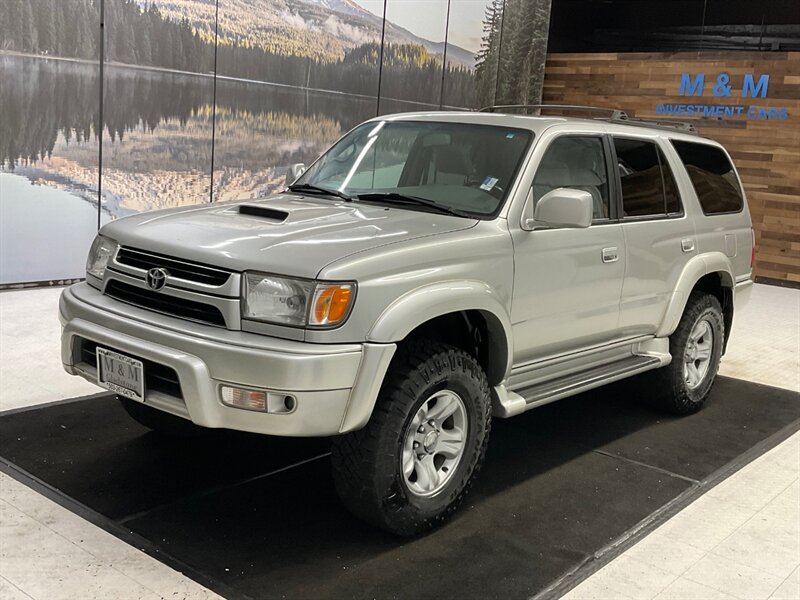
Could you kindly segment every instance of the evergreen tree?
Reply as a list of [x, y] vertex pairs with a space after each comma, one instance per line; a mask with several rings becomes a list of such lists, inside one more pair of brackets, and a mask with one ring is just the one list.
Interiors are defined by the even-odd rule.
[[61, 55], [71, 57], [79, 57], [78, 49], [79, 33], [79, 20], [75, 15], [75, 2], [64, 2], [62, 5], [61, 15], [63, 20], [60, 32], [61, 38], [59, 46]]
[[12, 20], [11, 11], [12, 5], [10, 1], [0, 2], [0, 50], [5, 49], [11, 49], [11, 44], [10, 33], [12, 25]]
[[10, 13], [11, 4], [7, 1], [5, 2], [0, 2], [0, 50], [5, 49], [7, 45], [11, 43], [7, 39], [7, 35], [10, 29], [11, 20]]
[[[166, 18], [155, 3], [136, 0], [105, 0], [105, 53], [108, 61], [208, 73], [213, 67], [214, 39], [208, 30], [196, 30], [187, 18], [176, 21]], [[298, 55], [295, 48], [277, 39], [273, 53], [246, 40], [227, 37], [222, 39], [218, 49], [220, 72], [232, 76], [305, 87], [312, 87], [368, 95], [374, 94], [381, 48], [379, 43], [368, 43], [353, 49], [339, 58], [315, 58], [307, 53]], [[99, 47], [99, 0], [0, 0], [0, 48], [91, 60], [97, 60]], [[473, 105], [475, 75], [468, 69], [446, 65], [443, 90], [441, 56], [430, 54], [422, 45], [387, 43], [384, 49], [384, 93], [389, 97], [437, 104], [443, 91], [450, 104]], [[487, 75], [481, 80], [487, 88], [494, 88], [497, 57], [502, 0], [492, 0], [493, 17], [478, 69]], [[109, 122], [109, 131], [117, 138], [125, 133], [125, 127]], [[87, 135], [85, 123], [71, 132], [70, 136]], [[155, 126], [160, 122], [157, 116], [145, 120]], [[53, 95], [54, 103], [63, 102], [63, 98]]]
[[533, 37], [535, 33], [534, 11], [531, 9], [539, 2], [533, 1], [519, 4], [519, 16], [515, 24], [506, 55], [509, 65], [514, 65], [513, 69], [505, 69], [504, 74], [504, 101], [511, 103], [527, 104], [527, 83], [531, 70], [530, 58]]
[[67, 44], [67, 40], [68, 36], [67, 27], [69, 12], [66, 2], [58, 2], [53, 8], [55, 23], [55, 39], [53, 53], [60, 56], [70, 56]]
[[[35, 0], [34, 7], [34, 18], [36, 25], [38, 45], [39, 52], [54, 54], [57, 48], [55, 13], [51, 6], [46, 6], [44, 0]], [[3, 26], [0, 26], [1, 31]]]
[[7, 2], [7, 19], [6, 23], [7, 29], [4, 33], [5, 43], [6, 47], [12, 50], [21, 51], [23, 48], [23, 33], [21, 25], [23, 17], [23, 0], [4, 0], [4, 3]]
[[37, 47], [37, 43], [36, 28], [31, 4], [29, 1], [25, 1], [22, 8], [22, 17], [20, 23], [20, 27], [22, 31], [22, 50], [26, 52], [34, 52]]
[[501, 30], [503, 17], [503, 0], [492, 0], [491, 4], [486, 8], [483, 27], [483, 34], [479, 51], [476, 57], [476, 69], [475, 73], [477, 102], [481, 106], [488, 106], [495, 103], [495, 94], [498, 71]]
[[499, 59], [497, 102], [503, 104], [535, 104], [540, 102], [549, 22], [550, 0], [506, 0], [506, 12], [502, 46]]
[[135, 45], [138, 50], [139, 60], [139, 64], [146, 65], [153, 65], [152, 46], [150, 28], [150, 23], [148, 19], [136, 30], [137, 34]]
[[171, 44], [171, 55], [170, 68], [179, 69], [185, 69], [184, 58], [184, 51], [180, 33], [173, 28], [170, 30]]
[[528, 61], [531, 66], [531, 70], [528, 76], [528, 84], [527, 97], [531, 102], [540, 103], [542, 98], [549, 29], [551, 5], [551, 0], [538, 0], [532, 8], [534, 25], [531, 45]]
[[77, 57], [85, 59], [92, 59], [97, 58], [94, 39], [95, 32], [93, 30], [92, 24], [96, 21], [92, 18], [92, 14], [88, 5], [84, 4], [76, 12], [78, 16], [75, 29], [76, 33], [75, 46], [75, 53]]
[[132, 64], [141, 64], [138, 58], [138, 50], [136, 42], [136, 36], [133, 23], [128, 22], [124, 26], [126, 47], [124, 49], [124, 62]]

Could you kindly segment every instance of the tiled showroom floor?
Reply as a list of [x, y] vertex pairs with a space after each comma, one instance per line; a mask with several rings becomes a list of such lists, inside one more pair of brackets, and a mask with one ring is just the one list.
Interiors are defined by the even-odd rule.
[[[680, 598], [691, 599], [736, 598], [743, 600], [766, 598], [800, 599], [800, 434], [795, 434], [711, 490], [564, 596], [570, 600], [597, 598]], [[0, 474], [0, 598], [71, 599], [218, 598], [215, 594], [7, 476]], [[58, 356], [57, 289], [0, 292], [0, 411], [94, 393], [97, 388], [62, 372]], [[800, 291], [757, 285], [750, 305], [737, 315], [732, 339], [720, 373], [800, 392]]]

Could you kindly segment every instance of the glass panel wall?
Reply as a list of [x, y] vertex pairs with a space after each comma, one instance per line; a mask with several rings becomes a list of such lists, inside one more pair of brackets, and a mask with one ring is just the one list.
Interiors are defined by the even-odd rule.
[[9, 0], [0, 2], [0, 206], [0, 288], [19, 283], [81, 278], [88, 246], [101, 223], [142, 211], [220, 200], [263, 197], [283, 188], [286, 168], [293, 163], [309, 163], [353, 126], [378, 114], [443, 107], [462, 109], [493, 103], [496, 90], [513, 74], [512, 61], [523, 56], [526, 74], [534, 74], [538, 58], [512, 41], [535, 31], [537, 41], [547, 34], [541, 18], [532, 21], [524, 6], [541, 7], [550, 0], [507, 0], [525, 25], [502, 35], [504, 0], [260, 0], [255, 11], [253, 1], [238, 0]]
[[309, 164], [334, 141], [358, 123], [375, 115], [382, 18], [356, 3], [266, 2], [256, 14], [247, 10], [247, 6], [236, 0], [219, 0], [219, 27], [214, 181], [214, 199], [219, 201], [251, 198], [268, 195], [283, 188], [287, 167], [295, 162]]
[[85, 257], [98, 225], [99, 50], [99, 3], [88, 0], [15, 0], [0, 2], [0, 286], [83, 277]]
[[497, 51], [503, 4], [502, 0], [450, 0], [447, 35], [448, 47], [447, 66], [440, 102], [442, 108], [479, 108], [493, 103], [497, 69]]
[[[386, 4], [386, 25], [384, 33], [380, 95], [380, 110], [381, 114], [404, 111], [438, 109], [440, 103], [448, 13], [448, 0], [388, 0]], [[472, 60], [468, 53], [462, 49], [450, 47], [450, 60]]]
[[547, 49], [547, 40], [550, 16], [550, 0], [505, 0], [501, 13], [501, 32], [498, 43], [499, 49], [497, 83], [495, 104], [538, 104], [541, 97]]
[[106, 61], [104, 67], [104, 123], [102, 179], [103, 202], [113, 218], [142, 211], [210, 201], [211, 174], [215, 8], [214, 3], [155, 2], [143, 3], [133, 0], [105, 0]]

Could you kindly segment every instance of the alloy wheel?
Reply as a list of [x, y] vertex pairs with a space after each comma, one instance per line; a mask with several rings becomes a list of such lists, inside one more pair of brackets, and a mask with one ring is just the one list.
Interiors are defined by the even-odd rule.
[[705, 378], [710, 367], [714, 341], [713, 328], [707, 319], [701, 319], [693, 327], [688, 338], [684, 355], [683, 374], [688, 389], [696, 389]]
[[433, 496], [444, 488], [453, 475], [463, 455], [467, 438], [467, 416], [464, 402], [458, 394], [450, 390], [442, 390], [431, 395], [420, 407], [408, 425], [404, 437], [402, 457], [402, 468], [404, 481], [409, 491], [416, 496], [425, 497]]

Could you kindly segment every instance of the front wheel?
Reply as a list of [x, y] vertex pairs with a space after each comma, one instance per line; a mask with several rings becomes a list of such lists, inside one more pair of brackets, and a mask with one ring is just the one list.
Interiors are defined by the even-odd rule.
[[342, 501], [354, 515], [397, 535], [413, 535], [437, 526], [453, 514], [467, 492], [483, 460], [491, 426], [491, 407], [488, 381], [481, 367], [471, 355], [452, 346], [426, 341], [410, 342], [399, 349], [382, 388], [370, 421], [362, 430], [334, 438], [332, 454], [333, 476]]
[[724, 342], [725, 328], [722, 310], [717, 298], [707, 293], [695, 291], [690, 296], [678, 327], [670, 338], [670, 352], [673, 358], [671, 364], [654, 372], [648, 383], [652, 386], [651, 395], [660, 406], [678, 414], [688, 414], [696, 412], [703, 406], [709, 395], [718, 371]]

